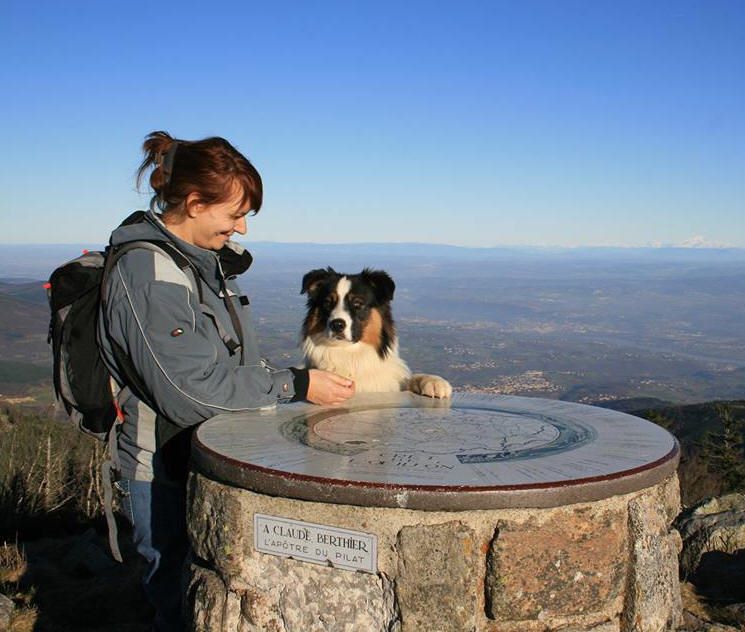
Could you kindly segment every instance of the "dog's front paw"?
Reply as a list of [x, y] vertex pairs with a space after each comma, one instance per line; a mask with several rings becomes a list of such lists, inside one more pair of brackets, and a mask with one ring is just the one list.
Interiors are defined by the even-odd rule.
[[452, 388], [448, 381], [441, 377], [436, 375], [416, 374], [411, 377], [409, 384], [409, 390], [414, 393], [434, 398], [449, 398], [452, 394]]

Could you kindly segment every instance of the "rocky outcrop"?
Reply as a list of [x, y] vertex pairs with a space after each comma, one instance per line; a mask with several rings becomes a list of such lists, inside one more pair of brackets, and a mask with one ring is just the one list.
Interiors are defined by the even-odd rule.
[[675, 519], [675, 526], [682, 536], [684, 546], [680, 561], [682, 575], [686, 577], [694, 574], [705, 554], [714, 551], [732, 553], [739, 549], [745, 548], [745, 494], [734, 493], [719, 497], [705, 499], [682, 513]]
[[675, 524], [682, 537], [683, 549], [680, 558], [681, 576], [695, 585], [698, 592], [710, 599], [732, 603], [745, 602], [745, 494], [730, 494], [717, 498], [706, 499], [684, 512], [676, 519]]

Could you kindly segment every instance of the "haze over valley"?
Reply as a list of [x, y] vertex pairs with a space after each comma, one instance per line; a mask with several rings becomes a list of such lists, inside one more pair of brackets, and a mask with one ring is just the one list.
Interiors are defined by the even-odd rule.
[[[458, 389], [567, 399], [587, 403], [642, 398], [678, 403], [745, 398], [745, 249], [538, 249], [518, 248], [474, 249], [414, 244], [316, 245], [261, 243], [248, 244], [256, 260], [241, 282], [249, 296], [263, 354], [279, 367], [299, 363], [298, 332], [304, 313], [304, 298], [299, 293], [301, 277], [310, 269], [330, 265], [342, 272], [357, 272], [365, 266], [386, 269], [398, 284], [393, 305], [403, 355], [414, 370], [442, 374]], [[81, 246], [0, 246], [0, 393], [4, 398], [42, 397], [49, 359], [46, 337], [48, 309], [40, 282], [54, 266], [80, 253]]]

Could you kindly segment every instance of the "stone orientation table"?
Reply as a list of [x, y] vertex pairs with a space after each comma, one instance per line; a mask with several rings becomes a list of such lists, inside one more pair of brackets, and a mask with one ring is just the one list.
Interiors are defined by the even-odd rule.
[[647, 421], [615, 411], [554, 400], [457, 394], [449, 401], [434, 400], [407, 393], [358, 395], [343, 407], [328, 408], [298, 403], [245, 414], [221, 415], [203, 424], [194, 435], [189, 491], [189, 533], [194, 553], [188, 588], [188, 610], [195, 630], [312, 632], [317, 631], [526, 631], [551, 630], [612, 632], [669, 630], [679, 624], [681, 607], [678, 580], [679, 535], [669, 527], [680, 508], [677, 476], [678, 444], [672, 435]]

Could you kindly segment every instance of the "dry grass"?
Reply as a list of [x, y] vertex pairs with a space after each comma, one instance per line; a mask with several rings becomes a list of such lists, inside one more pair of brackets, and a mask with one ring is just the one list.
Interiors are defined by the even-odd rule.
[[14, 582], [16, 585], [26, 570], [26, 558], [23, 549], [17, 542], [13, 545], [4, 541], [0, 547], [0, 585], [10, 584]]
[[22, 607], [14, 612], [11, 622], [9, 632], [34, 632], [39, 629], [37, 627], [38, 614], [37, 610], [33, 608]]
[[8, 540], [33, 538], [50, 531], [61, 531], [84, 524], [102, 513], [102, 491], [99, 473], [104, 456], [103, 444], [82, 434], [70, 424], [40, 417], [19, 408], [6, 408], [0, 412], [0, 487], [0, 539]]

